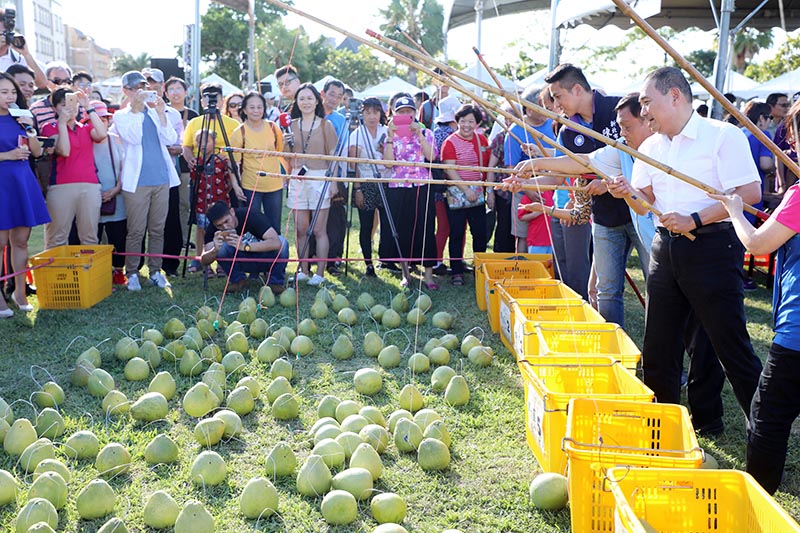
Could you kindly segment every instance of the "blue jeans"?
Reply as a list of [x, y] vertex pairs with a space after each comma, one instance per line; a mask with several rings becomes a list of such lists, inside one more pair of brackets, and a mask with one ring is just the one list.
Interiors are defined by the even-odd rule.
[[[230, 277], [230, 281], [235, 283], [244, 279], [246, 273], [269, 273], [268, 285], [284, 285], [287, 260], [289, 256], [289, 247], [287, 241], [281, 236], [281, 251], [257, 252], [245, 252], [240, 250], [236, 256], [239, 259], [259, 258], [273, 261], [262, 261], [257, 262], [249, 261], [219, 261], [219, 265]], [[229, 259], [234, 258], [235, 248], [224, 243], [217, 255], [217, 259]], [[275, 261], [277, 257], [280, 261]]]
[[625, 276], [627, 259], [632, 245], [636, 246], [644, 272], [646, 277], [649, 260], [649, 254], [641, 242], [637, 234], [633, 222], [621, 226], [611, 227], [594, 224], [592, 229], [594, 249], [594, 260], [597, 279], [598, 309], [600, 313], [608, 322], [612, 322], [624, 327], [624, 307], [623, 294], [626, 280]]
[[252, 209], [257, 212], [262, 212], [268, 219], [271, 227], [280, 235], [281, 233], [281, 226], [283, 198], [283, 189], [271, 192], [256, 192], [245, 189], [243, 191], [247, 199], [246, 207], [250, 205], [251, 198], [254, 194], [255, 198], [252, 201]]
[[591, 266], [590, 256], [591, 228], [590, 224], [567, 226], [562, 225], [558, 219], [552, 219], [551, 223], [553, 250], [553, 254], [556, 265], [556, 274], [563, 282], [578, 293], [583, 299], [588, 301], [588, 283]]

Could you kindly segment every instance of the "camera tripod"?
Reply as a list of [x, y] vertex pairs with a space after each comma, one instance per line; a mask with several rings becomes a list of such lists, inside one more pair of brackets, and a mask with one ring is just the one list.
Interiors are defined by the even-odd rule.
[[[346, 127], [342, 136], [338, 139], [335, 154], [341, 157], [343, 148], [349, 145], [349, 133], [357, 130], [357, 139], [363, 125], [363, 116], [360, 109], [353, 109], [360, 105], [360, 101], [351, 98], [351, 107], [346, 118]], [[304, 258], [324, 200], [327, 194], [331, 181], [325, 181], [324, 185], [307, 230], [305, 243], [299, 254], [300, 258]], [[379, 191], [389, 224], [392, 236], [396, 246], [399, 258], [403, 259], [399, 238], [383, 186], [379, 183]], [[347, 244], [347, 250], [345, 255], [349, 255], [349, 232], [352, 222], [352, 184], [349, 185], [347, 197], [349, 214], [346, 234]], [[333, 169], [342, 163], [331, 160], [325, 174], [327, 178], [333, 176]], [[404, 278], [408, 280], [409, 274], [408, 266], [405, 261], [401, 261], [401, 266]], [[376, 164], [373, 164], [373, 177], [377, 178], [381, 175]], [[375, 155], [370, 142], [368, 145], [370, 157], [374, 159]], [[345, 262], [345, 275], [346, 275], [349, 262]]]
[[[202, 168], [202, 173], [206, 178], [206, 189], [211, 188], [210, 179], [214, 172], [213, 162], [208, 162], [209, 156], [207, 146], [212, 124], [215, 120], [223, 139], [225, 148], [231, 146], [222, 120], [220, 111], [217, 105], [219, 93], [215, 92], [207, 92], [204, 96], [208, 97], [208, 104], [203, 111], [202, 118], [200, 139], [198, 144], [195, 165], [201, 162]], [[235, 180], [240, 181], [239, 169], [235, 163], [232, 151], [226, 149]], [[191, 188], [190, 201], [190, 214], [195, 214], [198, 190], [196, 186]], [[190, 216], [187, 231], [187, 236], [185, 242], [185, 256], [189, 255], [189, 244], [191, 240], [192, 217]], [[182, 276], [186, 277], [187, 262], [183, 261]], [[204, 268], [204, 290], [207, 289], [207, 275]], [[204, 245], [201, 243], [196, 243], [197, 248]]]

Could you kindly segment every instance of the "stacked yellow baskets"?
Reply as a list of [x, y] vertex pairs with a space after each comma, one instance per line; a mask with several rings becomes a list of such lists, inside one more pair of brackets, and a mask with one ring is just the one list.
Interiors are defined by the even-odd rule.
[[699, 471], [703, 458], [688, 412], [683, 406], [653, 403], [654, 395], [634, 374], [642, 353], [620, 326], [607, 322], [573, 290], [552, 277], [552, 257], [539, 255], [476, 253], [476, 303], [487, 312], [492, 331], [500, 334], [502, 342], [516, 357], [524, 384], [527, 442], [543, 471], [567, 474], [570, 495], [571, 523], [573, 533], [666, 531], [674, 533], [733, 531], [740, 532], [800, 531], [800, 526], [746, 473], [734, 471]]

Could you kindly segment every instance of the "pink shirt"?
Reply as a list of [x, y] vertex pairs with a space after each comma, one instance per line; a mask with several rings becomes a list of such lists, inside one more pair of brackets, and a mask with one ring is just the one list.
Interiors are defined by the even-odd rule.
[[[425, 162], [420, 141], [416, 135], [409, 137], [394, 137], [392, 142], [394, 157], [396, 161]], [[423, 167], [414, 167], [394, 166], [393, 177], [397, 179], [431, 179], [430, 170]], [[428, 143], [433, 147], [435, 153], [435, 142], [433, 134], [430, 130], [424, 128], [423, 133]], [[409, 188], [420, 185], [411, 183], [389, 183], [388, 188]]]
[[[56, 165], [54, 173], [50, 176], [50, 185], [56, 185], [80, 183], [89, 183], [94, 184], [99, 182], [94, 161], [93, 141], [90, 134], [93, 128], [91, 123], [84, 124], [76, 123], [74, 129], [67, 127], [70, 145], [70, 153], [69, 157], [56, 156]], [[58, 135], [58, 124], [54, 122], [44, 125], [41, 132], [42, 136], [51, 137]]]
[[773, 215], [776, 221], [800, 234], [800, 192], [798, 192], [798, 183], [790, 187], [785, 194], [782, 202]]

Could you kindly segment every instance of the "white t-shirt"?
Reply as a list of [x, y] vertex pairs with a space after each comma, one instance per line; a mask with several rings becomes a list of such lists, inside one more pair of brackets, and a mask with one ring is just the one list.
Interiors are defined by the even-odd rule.
[[27, 63], [24, 57], [18, 52], [13, 50], [10, 46], [5, 56], [0, 57], [0, 72], [5, 72], [11, 65], [16, 64], [27, 66]]
[[[683, 130], [671, 140], [664, 134], [655, 134], [646, 139], [639, 148], [640, 152], [653, 158], [676, 170], [716, 189], [726, 192], [743, 185], [761, 182], [752, 157], [747, 139], [739, 128], [724, 122], [701, 117], [694, 112]], [[655, 199], [653, 206], [664, 213], [672, 212], [687, 215], [716, 204], [704, 191], [667, 174], [637, 159], [633, 166], [632, 186], [638, 189], [652, 187]]]
[[[387, 142], [388, 132], [387, 127], [380, 124], [377, 126], [376, 137], [372, 137], [368, 129], [364, 126], [360, 126], [350, 134], [349, 141], [349, 147], [358, 147], [357, 158], [379, 159], [383, 159], [383, 150], [379, 148], [379, 143], [383, 137], [383, 142]], [[360, 176], [366, 178], [370, 178], [374, 177], [374, 165], [359, 163], [358, 168]], [[382, 178], [391, 178], [391, 169], [379, 164], [378, 169]]]

